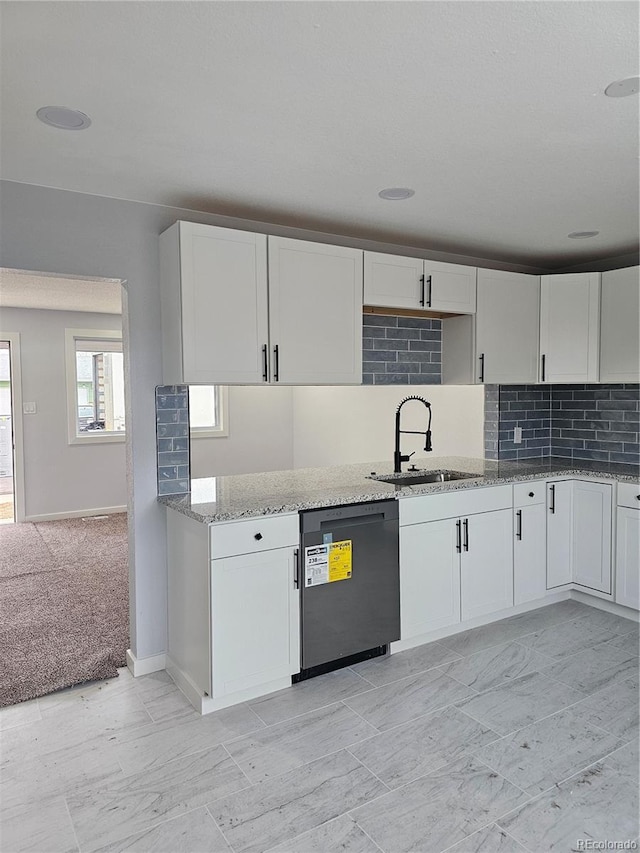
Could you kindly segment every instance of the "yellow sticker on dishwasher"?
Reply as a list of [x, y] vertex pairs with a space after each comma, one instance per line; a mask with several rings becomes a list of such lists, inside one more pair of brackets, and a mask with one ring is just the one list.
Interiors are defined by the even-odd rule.
[[305, 587], [316, 586], [332, 582], [349, 579], [352, 575], [352, 540], [343, 540], [338, 542], [308, 547], [305, 548]]
[[329, 582], [340, 581], [350, 578], [352, 574], [352, 540], [343, 540], [341, 541], [332, 543], [329, 547]]

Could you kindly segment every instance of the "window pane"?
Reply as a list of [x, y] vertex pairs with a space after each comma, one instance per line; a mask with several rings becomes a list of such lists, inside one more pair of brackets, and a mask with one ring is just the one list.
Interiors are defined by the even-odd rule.
[[112, 351], [113, 347], [96, 350], [81, 349], [83, 342], [79, 340], [76, 344], [76, 384], [77, 430], [78, 435], [90, 432], [125, 432], [124, 396], [124, 373], [122, 352]]
[[219, 428], [218, 396], [216, 386], [189, 386], [189, 417], [191, 429], [214, 429]]

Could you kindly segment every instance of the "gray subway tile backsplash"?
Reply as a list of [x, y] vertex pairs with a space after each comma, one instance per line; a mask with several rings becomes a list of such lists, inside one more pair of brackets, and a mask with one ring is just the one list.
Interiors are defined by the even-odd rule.
[[403, 384], [441, 384], [441, 321], [437, 319], [427, 319], [386, 315], [364, 314], [363, 319], [363, 385], [376, 385]]
[[[522, 459], [549, 455], [574, 460], [591, 460], [640, 464], [640, 385], [633, 384], [600, 385], [577, 384], [557, 385], [485, 386], [485, 456], [494, 459]], [[498, 388], [498, 424], [493, 420], [494, 412], [486, 410], [492, 405], [496, 395], [494, 388]], [[522, 442], [515, 445], [513, 430], [516, 425], [522, 428]], [[497, 428], [498, 436], [497, 448], [494, 436]]]
[[189, 427], [188, 386], [156, 386], [156, 409], [157, 479], [159, 495], [182, 494], [188, 493], [190, 488], [189, 465]]

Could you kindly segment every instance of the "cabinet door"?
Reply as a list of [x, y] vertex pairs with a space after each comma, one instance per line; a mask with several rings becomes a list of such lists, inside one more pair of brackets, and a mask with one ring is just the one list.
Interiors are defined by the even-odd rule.
[[475, 313], [476, 307], [476, 267], [424, 260], [425, 288], [425, 307], [429, 310], [436, 310], [445, 312], [469, 314]]
[[547, 589], [552, 589], [572, 582], [572, 542], [571, 529], [572, 507], [572, 484], [570, 480], [553, 482], [547, 485], [547, 501], [546, 505], [547, 525]]
[[214, 697], [233, 693], [289, 676], [300, 669], [299, 642], [299, 593], [294, 587], [294, 549], [282, 548], [255, 554], [250, 554], [211, 561], [211, 596], [213, 684]]
[[454, 519], [407, 526], [400, 529], [400, 574], [401, 640], [406, 640], [460, 622], [460, 577], [459, 556], [456, 550], [456, 524]]
[[546, 595], [546, 509], [544, 503], [517, 507], [514, 511], [514, 604], [518, 605], [523, 603], [540, 599]]
[[362, 309], [363, 251], [282, 238], [269, 237], [269, 310], [272, 364], [272, 380], [288, 384], [360, 384], [362, 380]]
[[573, 582], [589, 588], [607, 593], [611, 593], [611, 540], [612, 518], [612, 485], [583, 481], [573, 481], [572, 544]]
[[268, 346], [266, 236], [223, 228], [180, 222], [180, 248], [182, 335], [184, 382], [214, 384], [259, 383], [263, 381], [263, 347]]
[[541, 277], [540, 347], [541, 359], [541, 381], [558, 383], [569, 382], [598, 382], [599, 306], [600, 273], [582, 273], [577, 274], [547, 275]]
[[475, 372], [477, 381], [489, 383], [535, 383], [537, 379], [539, 328], [540, 278], [536, 276], [508, 272], [479, 269], [477, 287], [476, 334], [476, 353]]
[[623, 507], [619, 507], [617, 513], [616, 583], [615, 601], [619, 604], [640, 610], [640, 510]]
[[463, 520], [463, 547], [461, 557], [461, 613], [463, 621], [512, 607], [513, 603], [513, 561], [512, 510], [506, 509], [498, 511], [469, 516]]
[[424, 308], [425, 298], [423, 260], [419, 259], [373, 252], [364, 252], [364, 301], [366, 305], [413, 309]]
[[638, 266], [602, 273], [601, 313], [600, 382], [640, 382], [640, 325], [637, 320], [640, 315], [640, 268]]

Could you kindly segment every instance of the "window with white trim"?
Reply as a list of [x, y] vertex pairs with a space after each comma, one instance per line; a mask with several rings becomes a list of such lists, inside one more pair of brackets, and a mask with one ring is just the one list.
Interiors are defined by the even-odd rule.
[[211, 386], [195, 385], [189, 387], [189, 411], [190, 433], [192, 438], [221, 437], [228, 435], [227, 411], [228, 390], [226, 386]]
[[66, 329], [67, 394], [69, 443], [124, 441], [125, 433], [124, 369], [121, 331]]

